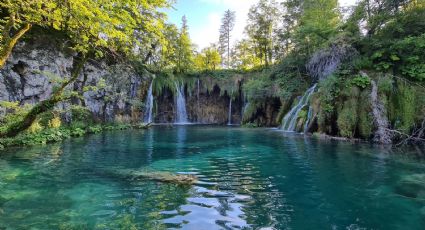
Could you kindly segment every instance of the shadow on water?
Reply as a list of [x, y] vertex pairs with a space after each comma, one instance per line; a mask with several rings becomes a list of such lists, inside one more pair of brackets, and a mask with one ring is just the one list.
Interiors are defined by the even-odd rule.
[[[246, 129], [235, 127], [194, 126], [156, 126], [149, 130], [111, 132], [67, 141], [60, 144], [10, 150], [0, 156], [0, 228], [13, 229], [71, 229], [75, 228], [104, 229], [151, 229], [172, 228], [197, 229], [423, 229], [425, 218], [425, 165], [423, 161], [408, 154], [397, 154], [392, 150], [369, 145], [316, 140], [268, 129]], [[197, 175], [198, 182], [191, 186], [140, 180], [118, 174], [121, 170], [136, 171], [146, 170]]]

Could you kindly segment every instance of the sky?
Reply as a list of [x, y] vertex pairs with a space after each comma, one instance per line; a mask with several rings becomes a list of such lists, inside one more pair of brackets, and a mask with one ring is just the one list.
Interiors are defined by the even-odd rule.
[[[219, 36], [219, 30], [223, 13], [228, 9], [236, 12], [236, 18], [232, 41], [233, 42], [242, 38], [247, 19], [248, 12], [250, 7], [258, 2], [258, 0], [177, 0], [177, 2], [172, 9], [166, 10], [168, 17], [168, 21], [180, 26], [182, 16], [187, 15], [190, 36], [193, 42], [197, 45], [199, 50], [208, 46], [212, 43], [217, 43]], [[339, 0], [341, 6], [349, 6], [355, 4], [356, 0]]]

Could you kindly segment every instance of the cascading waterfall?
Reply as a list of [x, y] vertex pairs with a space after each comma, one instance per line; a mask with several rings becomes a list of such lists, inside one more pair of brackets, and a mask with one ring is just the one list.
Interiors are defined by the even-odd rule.
[[152, 123], [153, 121], [153, 116], [152, 118], [153, 110], [153, 102], [154, 100], [152, 90], [153, 92], [153, 81], [152, 81], [149, 88], [146, 102], [145, 106], [147, 113], [145, 113], [144, 118], [144, 123]]
[[228, 117], [228, 121], [227, 125], [232, 125], [232, 99], [230, 96], [229, 102], [229, 106]]
[[230, 95], [228, 96], [230, 96], [229, 100], [228, 115], [228, 121], [227, 125], [232, 125], [232, 102], [233, 88], [232, 91]]
[[197, 120], [199, 123], [200, 113], [200, 80], [198, 77], [197, 82]]
[[184, 85], [179, 86], [179, 82], [175, 82], [176, 89], [177, 93], [176, 104], [177, 109], [176, 118], [176, 123], [179, 124], [185, 124], [189, 123], [186, 109], [186, 104], [184, 92]]
[[247, 110], [250, 105], [250, 104], [247, 99], [246, 97], [245, 100], [241, 115], [242, 121], [244, 118], [245, 114]]
[[310, 87], [302, 97], [296, 106], [295, 106], [287, 113], [283, 119], [282, 124], [283, 124], [281, 128], [286, 131], [291, 131], [291, 132], [295, 131], [296, 122], [299, 114], [302, 109], [308, 104], [311, 96], [315, 90], [317, 84], [314, 84], [311, 88]]

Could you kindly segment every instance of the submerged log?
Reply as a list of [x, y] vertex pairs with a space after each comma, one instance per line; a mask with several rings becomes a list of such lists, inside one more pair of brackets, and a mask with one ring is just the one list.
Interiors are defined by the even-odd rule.
[[137, 180], [150, 180], [167, 183], [172, 183], [176, 184], [189, 185], [193, 184], [197, 182], [197, 177], [194, 175], [175, 174], [168, 172], [159, 172], [161, 171], [153, 172], [147, 172], [149, 171], [142, 172], [138, 172], [136, 171], [131, 174], [132, 179]]
[[195, 175], [181, 174], [177, 174], [169, 172], [159, 171], [155, 171], [148, 169], [150, 170], [121, 170], [109, 171], [108, 174], [112, 174], [113, 176], [118, 177], [129, 180], [148, 180], [166, 183], [169, 183], [181, 185], [190, 185], [195, 184], [198, 180]]

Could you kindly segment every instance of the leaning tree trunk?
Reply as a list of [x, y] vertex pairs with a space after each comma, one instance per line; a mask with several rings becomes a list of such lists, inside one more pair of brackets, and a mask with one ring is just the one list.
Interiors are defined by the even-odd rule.
[[63, 95], [66, 87], [77, 79], [87, 59], [86, 57], [83, 57], [74, 68], [70, 79], [64, 82], [56, 92], [52, 95], [50, 99], [42, 101], [36, 105], [26, 114], [22, 120], [11, 124], [8, 128], [4, 133], [0, 133], [0, 137], [14, 137], [29, 128], [37, 118], [37, 116], [54, 108], [56, 104], [66, 99]]
[[30, 30], [31, 26], [31, 25], [27, 23], [23, 25], [23, 27], [18, 30], [15, 35], [12, 36], [10, 35], [11, 31], [15, 26], [15, 15], [11, 14], [8, 21], [6, 24], [2, 33], [3, 40], [0, 45], [1, 46], [0, 51], [0, 68], [2, 68], [11, 54], [14, 47], [18, 41], [26, 32]]

